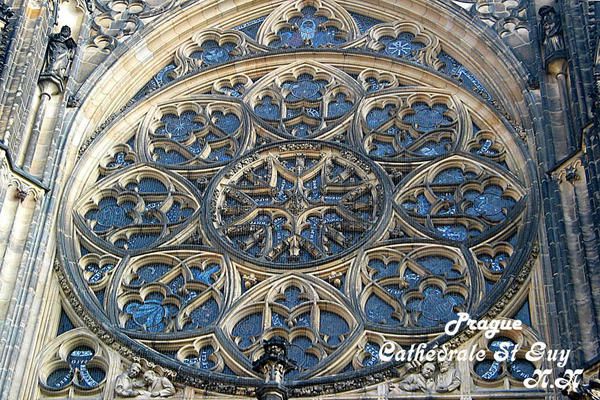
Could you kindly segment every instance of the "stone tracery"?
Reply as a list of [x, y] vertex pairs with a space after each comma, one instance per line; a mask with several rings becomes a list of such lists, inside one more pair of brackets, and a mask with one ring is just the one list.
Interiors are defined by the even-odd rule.
[[[439, 90], [384, 68], [343, 68], [323, 57], [323, 62], [291, 62], [283, 67], [223, 73], [218, 80], [189, 83], [189, 93], [173, 97], [158, 91], [154, 106], [143, 111], [132, 139], [115, 145], [99, 162], [98, 180], [74, 209], [77, 235], [102, 250], [79, 256], [79, 269], [94, 292], [102, 290], [101, 310], [120, 333], [183, 367], [183, 371], [199, 377], [206, 372], [255, 378], [250, 364], [260, 353], [260, 340], [279, 335], [291, 342], [290, 355], [301, 368], [288, 379], [319, 377], [369, 368], [379, 363], [377, 352], [385, 334], [394, 328], [403, 337], [435, 337], [444, 323], [460, 311], [477, 310], [488, 285], [502, 285], [501, 276], [521, 266], [511, 264], [523, 233], [506, 234], [517, 220], [530, 211], [523, 183], [528, 184], [520, 154], [508, 155], [505, 148], [510, 136], [500, 121], [477, 129], [481, 117], [466, 105], [468, 96], [459, 89]], [[236, 31], [208, 30], [182, 45], [166, 75], [181, 81], [228, 63], [243, 56], [265, 54], [272, 48], [367, 48], [375, 54], [441, 69], [449, 68], [476, 87], [478, 80], [443, 54], [438, 40], [414, 24], [384, 24], [371, 30], [368, 39], [360, 39], [354, 20], [331, 2], [299, 1], [269, 17], [259, 31], [255, 42]], [[153, 336], [152, 345], [143, 341]]]

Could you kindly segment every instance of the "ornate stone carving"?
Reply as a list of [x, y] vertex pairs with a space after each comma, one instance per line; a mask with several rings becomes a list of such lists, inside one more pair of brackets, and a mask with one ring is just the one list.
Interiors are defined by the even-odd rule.
[[[253, 395], [259, 384], [251, 362], [261, 355], [260, 341], [280, 335], [290, 342], [289, 355], [300, 367], [282, 378], [278, 369], [271, 374], [274, 381], [283, 379], [294, 396], [315, 396], [364, 387], [398, 375], [396, 367], [380, 365], [380, 373], [368, 370], [378, 364], [376, 335], [388, 335], [389, 325], [367, 321], [362, 314], [371, 293], [384, 298], [385, 305], [396, 305], [412, 331], [399, 333], [403, 341], [430, 340], [453, 313], [481, 305], [486, 289], [478, 268], [491, 268], [498, 287], [488, 315], [501, 312], [527, 277], [531, 265], [516, 265], [505, 259], [507, 232], [519, 222], [533, 220], [527, 194], [521, 189], [530, 183], [518, 146], [506, 154], [504, 143], [512, 144], [510, 133], [483, 103], [478, 108], [473, 97], [453, 85], [455, 92], [428, 88], [414, 76], [373, 64], [369, 68], [351, 63], [325, 65], [308, 61], [272, 66], [268, 55], [261, 66], [246, 68], [244, 58], [234, 68], [220, 66], [186, 78], [186, 92], [176, 98], [166, 98], [180, 83], [138, 103], [130, 117], [131, 128], [112, 136], [124, 124], [108, 122], [96, 130], [97, 139], [83, 159], [95, 165], [80, 167], [95, 174], [75, 177], [66, 192], [78, 191], [79, 204], [66, 206], [66, 214], [75, 210], [74, 236], [65, 238], [68, 279], [61, 269], [58, 279], [74, 309], [98, 336], [131, 362], [143, 356], [142, 367], [162, 373], [159, 366], [170, 365], [169, 375], [179, 383], [235, 395]], [[214, 47], [229, 43], [219, 35], [194, 42], [185, 56], [201, 51], [195, 61], [207, 67], [223, 53]], [[397, 141], [389, 158], [372, 155], [362, 141], [368, 136]], [[436, 393], [455, 390], [454, 368], [434, 370]], [[362, 255], [379, 250], [386, 268], [364, 270]], [[527, 250], [521, 234], [509, 256], [521, 260]], [[269, 107], [260, 108], [268, 94], [280, 108], [276, 118], [269, 118]], [[308, 132], [300, 123], [314, 128], [306, 140], [291, 140], [295, 133]], [[410, 275], [392, 272], [392, 262], [405, 263]], [[464, 331], [449, 346], [457, 347], [473, 335]], [[190, 215], [173, 206], [182, 200], [194, 210]], [[407, 134], [382, 134], [390, 128], [406, 129]], [[395, 259], [388, 251], [403, 248]], [[368, 127], [370, 117], [382, 123]], [[353, 379], [339, 381], [340, 373]], [[407, 90], [394, 86], [412, 84]], [[405, 68], [421, 68], [407, 62]], [[343, 144], [331, 143], [341, 136]], [[285, 59], [287, 50], [276, 55]], [[431, 262], [421, 259], [438, 256]]]
[[421, 365], [415, 363], [409, 366], [409, 371], [412, 366], [412, 372], [404, 377], [396, 384], [391, 385], [392, 391], [399, 390], [409, 392], [438, 393], [442, 393], [453, 392], [460, 386], [461, 382], [455, 364], [447, 361], [440, 363], [427, 362]]
[[269, 16], [261, 26], [257, 35], [257, 41], [266, 46], [278, 48], [325, 47], [336, 47], [355, 38], [360, 33], [356, 24], [347, 11], [331, 0], [298, 0], [285, 2]]
[[582, 160], [576, 156], [575, 159], [565, 163], [552, 173], [552, 177], [559, 183], [566, 181], [572, 183], [582, 179], [583, 173], [582, 169], [583, 167]]
[[497, 31], [501, 37], [516, 31], [523, 31], [528, 35], [527, 12], [527, 1], [523, 0], [452, 0], [457, 6], [465, 9], [478, 18], [484, 23]]
[[40, 356], [39, 367], [39, 383], [42, 390], [47, 393], [57, 393], [66, 394], [73, 389], [88, 394], [98, 393], [102, 390], [108, 370], [110, 356], [105, 348], [92, 333], [88, 332], [85, 328], [76, 328], [60, 335], [46, 346]]
[[[211, 209], [216, 237], [235, 252], [242, 252], [244, 256], [272, 264], [300, 265], [316, 261], [321, 262], [354, 247], [368, 238], [368, 233], [376, 227], [384, 206], [380, 201], [384, 195], [378, 177], [366, 162], [352, 152], [328, 146], [316, 150], [307, 149], [301, 152], [301, 148], [295, 149], [290, 146], [307, 144], [303, 142], [291, 142], [280, 149], [272, 148], [261, 151], [256, 161], [228, 178], [229, 172], [219, 183], [220, 196], [215, 195], [216, 204]], [[344, 194], [338, 191], [340, 186], [345, 186]]]
[[264, 51], [252, 41], [247, 41], [245, 35], [238, 31], [230, 30], [224, 31], [217, 29], [209, 29], [196, 34], [188, 41], [178, 48], [174, 57], [174, 63], [176, 67], [172, 74], [174, 78], [180, 77], [202, 68], [224, 63], [238, 57], [255, 52]]
[[128, 370], [118, 375], [115, 380], [115, 395], [125, 398], [146, 398], [150, 397], [155, 398], [165, 398], [173, 396], [176, 392], [175, 387], [167, 377], [158, 375], [154, 370], [148, 370], [143, 372], [142, 367], [139, 363], [135, 362], [129, 366]]
[[253, 367], [256, 371], [261, 373], [265, 378], [265, 383], [274, 383], [279, 384], [283, 383], [284, 376], [288, 371], [296, 368], [296, 363], [292, 360], [288, 358], [288, 354], [287, 347], [289, 344], [286, 340], [278, 336], [263, 341], [263, 348], [264, 352], [258, 359], [253, 362]]
[[63, 26], [59, 33], [54, 33], [50, 35], [46, 56], [45, 66], [42, 72], [41, 79], [45, 77], [52, 77], [63, 81], [66, 80], [75, 52], [77, 46], [71, 35], [71, 29], [67, 26]]
[[558, 13], [553, 6], [544, 6], [539, 9], [539, 14], [541, 18], [540, 25], [540, 35], [542, 43], [545, 63], [547, 64], [554, 59], [564, 57], [564, 40], [562, 34], [562, 24]]
[[142, 367], [139, 363], [133, 362], [126, 371], [118, 375], [115, 380], [115, 394], [122, 397], [135, 397], [141, 394], [141, 390], [146, 387], [143, 381]]
[[167, 377], [157, 375], [154, 371], [150, 370], [144, 373], [144, 381], [146, 384], [146, 389], [148, 393], [152, 397], [157, 397], [164, 398], [173, 396], [176, 392], [175, 387]]
[[399, 22], [395, 23], [380, 24], [369, 30], [365, 44], [366, 48], [389, 56], [412, 61], [431, 66], [436, 69], [440, 68], [442, 63], [438, 58], [441, 48], [440, 42], [438, 38], [429, 33], [424, 31], [422, 27], [417, 24], [409, 22]]

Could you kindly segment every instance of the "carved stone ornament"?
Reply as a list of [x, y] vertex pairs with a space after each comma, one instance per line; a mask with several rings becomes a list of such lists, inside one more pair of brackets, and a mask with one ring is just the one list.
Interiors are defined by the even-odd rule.
[[138, 363], [134, 362], [129, 366], [128, 370], [118, 375], [115, 380], [115, 394], [123, 398], [165, 398], [173, 396], [176, 392], [175, 387], [167, 377], [160, 376], [152, 370], [147, 371], [142, 373], [142, 366]]
[[71, 36], [71, 28], [65, 25], [61, 29], [59, 33], [54, 33], [50, 35], [46, 56], [46, 60], [44, 69], [41, 77], [48, 76], [62, 80], [66, 80], [75, 52], [77, 45]]
[[[392, 332], [398, 343], [427, 342], [443, 334], [443, 326], [459, 312], [477, 312], [489, 317], [502, 313], [528, 277], [533, 261], [527, 262], [536, 235], [537, 195], [526, 150], [493, 107], [471, 95], [482, 84], [444, 49], [442, 39], [413, 23], [360, 25], [330, 0], [304, 1], [287, 1], [254, 37], [241, 30], [207, 29], [183, 40], [171, 62], [159, 71], [166, 79], [97, 126], [91, 139], [82, 139], [80, 164], [65, 190], [59, 236], [61, 264], [55, 273], [67, 299], [91, 331], [129, 362], [140, 362], [111, 382], [119, 398], [183, 396], [170, 382], [186, 387], [186, 396], [196, 389], [235, 396], [310, 397], [358, 389], [394, 379], [402, 393], [457, 393], [460, 382], [455, 365], [418, 365], [399, 375], [399, 365], [378, 359], [378, 350]], [[458, 348], [472, 336], [468, 331], [450, 339], [449, 348]], [[263, 348], [274, 337], [281, 337], [290, 347]], [[445, 89], [434, 87], [427, 77], [440, 81], [451, 75]], [[333, 63], [330, 55], [342, 53], [349, 62]], [[126, 15], [142, 9], [130, 0]], [[375, 62], [362, 65], [366, 50]], [[312, 54], [291, 55], [297, 49]]]
[[392, 385], [392, 390], [399, 390], [409, 392], [440, 393], [453, 392], [460, 386], [461, 380], [457, 372], [455, 364], [451, 362], [446, 361], [438, 363], [427, 362], [420, 365], [416, 363], [411, 373], [406, 375], [396, 384]]
[[540, 25], [540, 37], [542, 41], [543, 51], [545, 62], [547, 63], [553, 59], [564, 57], [564, 40], [562, 36], [562, 25], [559, 14], [552, 6], [544, 6], [539, 9], [539, 14], [541, 18]]

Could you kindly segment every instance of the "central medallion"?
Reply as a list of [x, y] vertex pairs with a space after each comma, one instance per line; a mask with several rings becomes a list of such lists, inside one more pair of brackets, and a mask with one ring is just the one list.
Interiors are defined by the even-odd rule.
[[218, 241], [243, 258], [273, 266], [292, 267], [301, 267], [323, 262], [337, 256], [345, 255], [367, 241], [379, 224], [386, 206], [384, 185], [378, 167], [348, 148], [324, 142], [291, 141], [286, 143], [263, 147], [238, 160], [225, 169], [216, 180], [209, 198], [212, 233]]

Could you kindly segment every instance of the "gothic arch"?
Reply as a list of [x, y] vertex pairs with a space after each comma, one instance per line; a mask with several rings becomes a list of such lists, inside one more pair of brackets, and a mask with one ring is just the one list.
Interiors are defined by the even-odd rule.
[[[261, 353], [257, 341], [280, 333], [296, 346], [306, 366], [288, 382], [295, 395], [348, 390], [393, 376], [395, 364], [374, 365], [372, 349], [388, 336], [405, 345], [417, 335], [427, 340], [447, 341], [439, 328], [458, 311], [469, 310], [475, 316], [508, 316], [505, 307], [527, 276], [538, 222], [537, 176], [523, 136], [530, 113], [525, 82], [513, 73], [521, 68], [502, 42], [445, 2], [422, 2], [407, 8], [382, 2], [378, 13], [381, 23], [363, 33], [349, 12], [366, 12], [361, 2], [298, 0], [273, 11], [266, 2], [223, 3], [218, 16], [200, 3], [167, 14], [129, 38], [129, 50], [116, 49], [107, 59], [80, 89], [82, 104], [70, 127], [58, 248], [72, 302], [80, 302], [92, 315], [87, 325], [130, 358], [142, 356], [170, 371], [179, 383], [218, 392], [250, 395], [259, 381], [250, 364]], [[253, 17], [271, 12], [254, 40], [234, 28]], [[145, 91], [144, 85], [159, 73], [165, 80], [161, 87]], [[293, 25], [312, 20], [299, 39]], [[311, 27], [315, 19], [325, 27], [321, 38]], [[473, 46], [480, 46], [481, 54], [472, 54]]]

